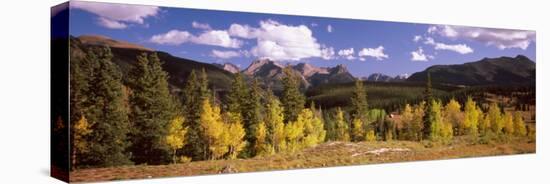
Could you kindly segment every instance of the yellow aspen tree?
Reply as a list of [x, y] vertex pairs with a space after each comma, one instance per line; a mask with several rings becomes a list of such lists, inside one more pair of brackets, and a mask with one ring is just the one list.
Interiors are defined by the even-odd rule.
[[503, 127], [504, 133], [506, 133], [508, 135], [513, 135], [514, 133], [514, 127], [513, 116], [511, 112], [507, 111], [506, 111], [503, 116], [502, 121], [503, 121], [504, 129]]
[[316, 117], [313, 110], [311, 109], [303, 109], [301, 113], [300, 113], [297, 120], [303, 122], [304, 126], [304, 135], [303, 146], [306, 147], [311, 147], [316, 145], [324, 141], [325, 140], [326, 132], [324, 129], [324, 125], [320, 118]]
[[339, 106], [337, 109], [335, 122], [336, 136], [335, 134], [336, 140], [343, 141], [350, 141], [349, 131], [349, 127], [347, 122], [345, 120], [343, 112]]
[[432, 101], [432, 107], [430, 113], [433, 119], [429, 120], [433, 123], [431, 124], [430, 139], [433, 141], [440, 141], [447, 142], [451, 140], [453, 136], [453, 127], [451, 123], [446, 120], [443, 116], [441, 112], [441, 103], [437, 101], [433, 100]]
[[89, 152], [89, 142], [87, 141], [87, 137], [92, 131], [91, 126], [88, 122], [86, 118], [82, 115], [80, 119], [73, 125], [73, 130], [72, 134], [73, 138], [73, 143], [72, 143], [74, 147], [72, 151], [72, 165], [73, 169], [76, 168], [77, 164], [77, 157], [78, 155], [83, 154]]
[[267, 111], [265, 119], [265, 125], [268, 133], [267, 138], [275, 150], [277, 152], [284, 151], [286, 148], [285, 134], [284, 115], [284, 111], [279, 100], [274, 96], [270, 96], [267, 105], [266, 111]]
[[503, 127], [504, 129], [504, 124], [502, 120], [502, 115], [501, 110], [497, 103], [495, 103], [493, 102], [490, 106], [488, 112], [488, 117], [491, 125], [491, 130], [495, 133], [502, 133]]
[[226, 134], [226, 142], [228, 149], [228, 155], [230, 159], [234, 159], [237, 157], [238, 153], [242, 151], [246, 145], [244, 140], [243, 140], [245, 136], [245, 130], [243, 126], [242, 120], [239, 114], [227, 112], [226, 116], [228, 120], [225, 124], [225, 129], [224, 133]]
[[301, 141], [304, 136], [304, 123], [301, 121], [296, 121], [290, 122], [285, 125], [286, 148], [286, 150], [292, 153], [298, 151], [301, 147]]
[[401, 114], [401, 121], [402, 127], [400, 131], [400, 139], [411, 140], [413, 140], [413, 134], [414, 136], [413, 127], [413, 120], [414, 116], [413, 111], [410, 105], [409, 104], [405, 104], [405, 106]]
[[261, 122], [257, 124], [254, 137], [255, 137], [256, 142], [254, 145], [254, 151], [256, 154], [256, 156], [262, 156], [269, 155], [273, 154], [274, 150], [273, 146], [268, 143], [267, 140], [267, 130], [264, 122]]
[[200, 117], [201, 126], [204, 131], [206, 144], [211, 153], [209, 159], [217, 159], [224, 155], [224, 154], [228, 152], [228, 148], [225, 143], [227, 139], [227, 134], [223, 132], [225, 127], [220, 114], [220, 109], [217, 105], [213, 107], [208, 99], [204, 99], [202, 103], [202, 109]]
[[371, 130], [367, 131], [367, 132], [365, 136], [365, 140], [370, 142], [371, 141], [376, 141], [376, 136], [374, 130]]
[[174, 164], [177, 162], [177, 150], [183, 148], [184, 145], [187, 144], [187, 140], [185, 139], [187, 132], [187, 128], [182, 127], [185, 120], [183, 116], [176, 116], [168, 125], [168, 131], [165, 139], [166, 143], [168, 146], [172, 151], [172, 160]]
[[479, 133], [482, 135], [486, 135], [490, 130], [491, 132], [491, 121], [488, 114], [481, 114], [480, 116], [480, 120]]
[[360, 141], [364, 141], [365, 137], [365, 132], [363, 127], [363, 123], [360, 118], [355, 118], [352, 122], [352, 133], [354, 141], [358, 142]]
[[526, 136], [527, 134], [526, 126], [522, 116], [521, 113], [522, 112], [516, 111], [514, 114], [513, 118], [514, 130], [514, 134], [518, 136]]
[[464, 123], [462, 116], [461, 109], [460, 111], [461, 106], [455, 99], [451, 99], [447, 104], [444, 109], [443, 115], [444, 115], [445, 122], [451, 123], [452, 127], [456, 127], [457, 132], [455, 133], [458, 135], [463, 135], [466, 130], [466, 126], [462, 123]]
[[465, 129], [465, 134], [468, 134], [473, 136], [477, 136], [478, 134], [478, 123], [480, 118], [478, 117], [483, 114], [481, 114], [479, 109], [476, 104], [472, 99], [471, 97], [468, 97], [464, 108], [464, 118], [463, 123], [462, 123]]
[[415, 106], [413, 109], [413, 116], [411, 124], [412, 124], [412, 134], [413, 132], [412, 138], [413, 140], [420, 141], [423, 137], [423, 133], [422, 131], [424, 127], [423, 126], [423, 118], [425, 113], [424, 108], [425, 110], [425, 102], [421, 102], [420, 104], [416, 105]]

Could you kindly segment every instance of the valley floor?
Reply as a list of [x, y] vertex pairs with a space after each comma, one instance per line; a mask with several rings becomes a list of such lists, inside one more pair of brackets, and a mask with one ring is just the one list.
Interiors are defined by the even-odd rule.
[[535, 153], [537, 144], [526, 139], [515, 139], [504, 143], [470, 144], [456, 137], [450, 145], [433, 145], [429, 142], [393, 141], [362, 142], [358, 143], [344, 142], [329, 142], [295, 153], [277, 154], [272, 156], [260, 157], [248, 159], [201, 161], [180, 164], [153, 166], [128, 166], [108, 168], [84, 169], [71, 172], [70, 177], [71, 182], [107, 181], [112, 180], [149, 178], [227, 173], [309, 168], [382, 163], [413, 161], [447, 159], [516, 154]]

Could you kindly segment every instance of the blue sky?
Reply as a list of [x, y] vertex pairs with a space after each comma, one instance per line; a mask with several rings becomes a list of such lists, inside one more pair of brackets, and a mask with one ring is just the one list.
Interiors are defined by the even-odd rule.
[[266, 14], [219, 11], [160, 7], [71, 1], [70, 34], [74, 36], [87, 35], [102, 35], [116, 39], [138, 44], [177, 56], [210, 63], [218, 63], [231, 62], [244, 69], [254, 60], [261, 58], [270, 58], [281, 62], [294, 64], [304, 62], [326, 67], [345, 64], [352, 74], [358, 77], [367, 76], [373, 73], [382, 73], [390, 75], [411, 74], [437, 64], [457, 64], [479, 60], [485, 57], [515, 56], [519, 54], [525, 55], [535, 61], [535, 32], [531, 31], [457, 26], [374, 21]]

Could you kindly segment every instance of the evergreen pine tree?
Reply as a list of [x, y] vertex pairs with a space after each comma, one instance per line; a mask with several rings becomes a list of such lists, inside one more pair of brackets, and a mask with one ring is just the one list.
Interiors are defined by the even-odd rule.
[[259, 81], [257, 79], [252, 82], [249, 90], [248, 90], [247, 94], [243, 95], [242, 102], [242, 114], [244, 125], [246, 132], [246, 140], [250, 143], [249, 148], [251, 155], [254, 155], [253, 148], [256, 142], [255, 137], [255, 132], [254, 132], [257, 128], [258, 124], [263, 121], [262, 109], [263, 107], [261, 100], [262, 98], [262, 90], [260, 87]]
[[304, 107], [305, 102], [305, 98], [299, 89], [300, 85], [300, 80], [293, 72], [292, 68], [289, 66], [283, 69], [284, 76], [282, 80], [283, 86], [283, 91], [281, 99], [285, 114], [285, 122], [295, 121], [298, 115]]
[[89, 160], [92, 165], [104, 167], [131, 164], [126, 148], [130, 145], [127, 135], [129, 131], [128, 113], [125, 104], [124, 87], [122, 83], [122, 74], [115, 64], [111, 61], [112, 57], [111, 50], [107, 47], [94, 48], [89, 51], [87, 57], [89, 61], [98, 63], [92, 72], [87, 98], [88, 107], [86, 111], [87, 120], [91, 125], [90, 141], [94, 143], [89, 146], [91, 156]]
[[136, 65], [131, 70], [129, 76], [129, 84], [132, 90], [130, 101], [131, 112], [130, 117], [133, 124], [133, 130], [131, 134], [133, 145], [131, 148], [133, 161], [137, 163], [158, 164], [166, 163], [170, 161], [170, 149], [165, 143], [165, 139], [170, 121], [175, 117], [175, 107], [174, 98], [170, 93], [168, 85], [168, 74], [162, 68], [162, 63], [156, 53], [150, 54], [144, 53], [137, 57]]
[[426, 86], [424, 94], [424, 100], [426, 103], [425, 109], [424, 111], [426, 112], [423, 118], [423, 137], [426, 138], [430, 138], [432, 128], [431, 127], [432, 124], [435, 117], [432, 117], [433, 113], [429, 113], [434, 111], [432, 105], [433, 105], [432, 100], [433, 102], [432, 89], [431, 79], [431, 75], [428, 71], [427, 75], [427, 79]]

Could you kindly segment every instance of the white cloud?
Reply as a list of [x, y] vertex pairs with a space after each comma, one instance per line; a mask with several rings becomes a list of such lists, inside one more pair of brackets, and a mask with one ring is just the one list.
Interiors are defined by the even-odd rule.
[[347, 59], [348, 60], [354, 60], [355, 58], [355, 56], [353, 56], [354, 52], [354, 48], [350, 48], [346, 49], [343, 49], [338, 51], [338, 55]]
[[447, 50], [456, 52], [462, 54], [466, 54], [473, 53], [474, 51], [472, 48], [465, 44], [448, 44], [437, 42], [432, 38], [430, 37], [426, 37], [424, 43], [428, 45], [433, 45], [435, 50]]
[[241, 53], [234, 51], [224, 51], [216, 50], [212, 50], [211, 55], [213, 57], [215, 57], [223, 59], [227, 59], [235, 57], [241, 56]]
[[531, 42], [535, 42], [536, 38], [536, 34], [534, 31], [516, 30], [507, 29], [485, 28], [458, 26], [438, 25], [440, 26], [432, 26], [428, 29], [428, 33], [432, 34], [436, 33], [442, 36], [455, 39], [459, 39], [459, 38], [472, 40], [480, 42], [490, 46], [494, 46], [502, 50], [503, 49], [518, 48], [523, 50], [527, 49]]
[[242, 41], [230, 37], [227, 31], [217, 30], [212, 30], [204, 32], [198, 36], [194, 37], [192, 37], [192, 42], [198, 44], [210, 45], [231, 48], [238, 48], [242, 45]]
[[321, 57], [325, 60], [335, 59], [334, 58], [335, 52], [333, 47], [326, 47], [322, 46], [324, 47], [321, 50]]
[[231, 36], [239, 37], [248, 39], [252, 39], [258, 36], [257, 29], [255, 28], [253, 28], [247, 25], [233, 24], [231, 24], [229, 29], [228, 32]]
[[229, 29], [229, 33], [230, 35], [247, 39], [256, 39], [257, 44], [250, 51], [251, 55], [263, 58], [268, 58], [276, 60], [297, 61], [301, 59], [313, 57], [322, 57], [321, 46], [313, 36], [311, 31], [307, 26], [303, 25], [295, 26], [282, 24], [272, 20], [266, 20], [264, 21], [260, 21], [260, 26], [256, 28], [246, 25], [232, 24]]
[[125, 27], [126, 23], [144, 24], [144, 19], [148, 17], [153, 17], [157, 15], [161, 8], [155, 6], [137, 5], [118, 4], [104, 3], [91, 2], [79, 1], [74, 1], [70, 3], [71, 8], [75, 8], [79, 9], [95, 14], [100, 17], [99, 25], [109, 28], [116, 29], [124, 29], [121, 27]]
[[423, 47], [419, 47], [416, 51], [412, 51], [411, 54], [411, 60], [414, 61], [427, 61], [435, 58], [431, 55], [429, 55], [425, 54], [422, 48]]
[[311, 30], [306, 25], [287, 25], [271, 20], [265, 20], [259, 22], [259, 27], [255, 27], [235, 23], [230, 25], [229, 29], [225, 30], [208, 30], [199, 35], [187, 35], [180, 34], [180, 38], [176, 39], [177, 41], [168, 40], [178, 36], [174, 33], [187, 32], [185, 31], [179, 31], [168, 35], [170, 32], [153, 36], [149, 41], [159, 44], [169, 44], [176, 45], [187, 42], [199, 44], [222, 46], [228, 48], [240, 48], [244, 43], [241, 39], [253, 39], [257, 43], [245, 53], [241, 51], [241, 55], [263, 58], [269, 58], [274, 60], [291, 61], [297, 61], [305, 58], [318, 57], [326, 60], [334, 58], [335, 53], [334, 48], [322, 45], [318, 43]]
[[327, 32], [332, 33], [333, 29], [333, 27], [329, 24], [327, 27]]
[[376, 59], [377, 60], [381, 60], [389, 58], [389, 56], [388, 55], [384, 53], [384, 48], [383, 46], [379, 46], [376, 48], [364, 48], [360, 51], [358, 52], [358, 56], [361, 57], [360, 59], [364, 57], [372, 57]]
[[107, 28], [114, 29], [123, 29], [127, 28], [127, 25], [125, 23], [109, 19], [103, 17], [99, 17], [97, 23], [102, 26]]
[[190, 33], [186, 31], [172, 30], [166, 33], [155, 35], [150, 38], [150, 42], [158, 44], [173, 45], [179, 45], [186, 42], [191, 42], [196, 44], [200, 44], [217, 46], [229, 48], [238, 48], [242, 45], [242, 41], [230, 37], [227, 31], [216, 30], [212, 30], [206, 31], [197, 36], [195, 36]]
[[451, 45], [440, 43], [436, 43], [435, 47], [433, 47], [437, 50], [448, 50], [456, 52], [462, 54], [466, 54], [473, 53], [473, 49], [470, 47], [464, 44], [457, 44]]
[[174, 30], [172, 30], [164, 34], [160, 34], [152, 36], [149, 41], [153, 43], [167, 45], [179, 45], [186, 42], [190, 41], [190, 40], [193, 36], [193, 35], [186, 31]]
[[192, 22], [192, 26], [193, 28], [202, 29], [209, 30], [211, 29], [210, 25], [206, 23], [202, 23], [194, 21]]
[[417, 36], [414, 36], [413, 41], [416, 42], [420, 41], [422, 38], [423, 37], [419, 35], [415, 35]]

